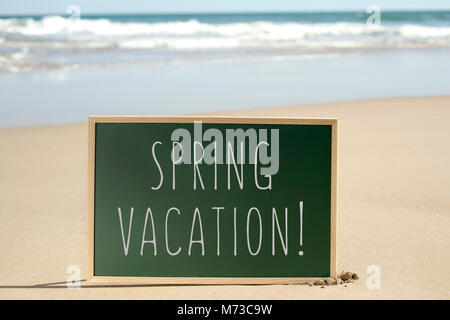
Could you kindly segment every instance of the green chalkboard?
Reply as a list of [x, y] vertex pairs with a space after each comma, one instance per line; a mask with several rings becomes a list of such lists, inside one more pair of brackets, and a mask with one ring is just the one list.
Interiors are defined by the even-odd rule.
[[271, 279], [286, 279], [334, 277], [336, 270], [336, 120], [266, 118], [176, 117], [157, 118], [151, 117], [90, 117], [90, 153], [89, 278], [150, 280], [156, 282], [187, 280], [200, 283], [217, 280], [235, 282], [267, 282]]

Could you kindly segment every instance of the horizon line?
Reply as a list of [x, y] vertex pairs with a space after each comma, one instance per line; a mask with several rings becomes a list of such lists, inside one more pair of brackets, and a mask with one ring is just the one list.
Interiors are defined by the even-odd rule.
[[[265, 10], [239, 11], [195, 11], [173, 12], [132, 12], [134, 11], [126, 12], [90, 12], [84, 13], [81, 9], [81, 14], [86, 16], [93, 15], [181, 15], [202, 14], [209, 15], [232, 14], [281, 14], [312, 13], [350, 13], [361, 12], [366, 13], [365, 9], [333, 9], [329, 10], [273, 10], [275, 11]], [[381, 9], [381, 13], [386, 12], [409, 12], [413, 13], [422, 12], [450, 12], [450, 8], [438, 9]], [[69, 13], [63, 12], [48, 12], [46, 13], [0, 13], [0, 17], [9, 16], [35, 16], [58, 15], [66, 15]]]

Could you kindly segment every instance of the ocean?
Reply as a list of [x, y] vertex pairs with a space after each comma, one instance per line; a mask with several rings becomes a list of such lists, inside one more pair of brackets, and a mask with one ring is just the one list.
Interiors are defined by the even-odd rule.
[[89, 115], [173, 115], [247, 108], [269, 107], [401, 96], [450, 95], [450, 11], [422, 12], [381, 12], [379, 23], [366, 12], [356, 12], [304, 13], [277, 13], [90, 15], [73, 16], [63, 15], [29, 16], [0, 16], [0, 127], [67, 123], [85, 121]]
[[0, 71], [11, 72], [125, 64], [183, 63], [187, 61], [206, 62], [299, 59], [325, 55], [331, 55], [378, 50], [450, 48], [450, 11], [431, 12], [381, 12], [379, 25], [366, 23], [371, 15], [365, 12], [296, 13], [176, 14], [107, 15], [55, 16], [0, 17]]

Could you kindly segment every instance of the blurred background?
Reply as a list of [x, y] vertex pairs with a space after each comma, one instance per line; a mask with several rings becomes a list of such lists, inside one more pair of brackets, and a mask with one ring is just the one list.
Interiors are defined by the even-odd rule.
[[267, 1], [242, 1], [232, 0], [225, 2], [201, 0], [187, 1], [74, 1], [32, 1], [19, 0], [0, 2], [0, 127], [81, 122], [86, 121], [88, 115], [136, 114], [143, 115], [167, 115], [261, 107], [269, 107], [401, 96], [450, 95], [450, 1], [380, 1], [376, 3], [348, 0], [338, 1], [325, 0], [310, 2], [289, 0]]

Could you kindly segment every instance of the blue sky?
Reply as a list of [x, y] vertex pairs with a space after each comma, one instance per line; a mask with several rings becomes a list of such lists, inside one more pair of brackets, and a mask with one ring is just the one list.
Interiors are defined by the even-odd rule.
[[123, 13], [130, 12], [134, 13], [185, 12], [221, 12], [264, 11], [308, 11], [363, 10], [370, 5], [376, 4], [383, 10], [418, 10], [422, 9], [437, 10], [450, 10], [450, 0], [444, 0], [373, 0], [369, 1], [363, 0], [310, 0], [306, 1], [298, 0], [186, 0], [128, 0], [124, 1], [114, 0], [38, 0], [1, 0], [0, 5], [0, 15], [17, 14], [30, 14], [65, 13], [67, 7], [72, 4], [79, 6], [84, 14], [95, 13]]

